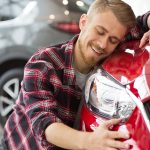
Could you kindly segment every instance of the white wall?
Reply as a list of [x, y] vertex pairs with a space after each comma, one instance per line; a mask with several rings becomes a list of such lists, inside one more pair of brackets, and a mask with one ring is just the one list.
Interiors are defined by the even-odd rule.
[[150, 0], [122, 0], [128, 3], [133, 9], [135, 13], [136, 16], [141, 15], [147, 12], [148, 11], [150, 11]]

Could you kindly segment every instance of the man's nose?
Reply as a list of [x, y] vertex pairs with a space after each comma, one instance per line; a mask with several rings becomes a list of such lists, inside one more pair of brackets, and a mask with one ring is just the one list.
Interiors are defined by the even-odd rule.
[[108, 44], [108, 38], [106, 37], [104, 37], [99, 40], [99, 45], [102, 49], [106, 49], [106, 48]]

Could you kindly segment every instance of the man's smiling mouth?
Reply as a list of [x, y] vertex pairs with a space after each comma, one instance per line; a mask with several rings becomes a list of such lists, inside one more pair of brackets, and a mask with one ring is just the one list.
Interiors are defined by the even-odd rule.
[[95, 53], [99, 55], [104, 54], [104, 51], [103, 50], [99, 48], [99, 49], [96, 48], [91, 46], [91, 48]]

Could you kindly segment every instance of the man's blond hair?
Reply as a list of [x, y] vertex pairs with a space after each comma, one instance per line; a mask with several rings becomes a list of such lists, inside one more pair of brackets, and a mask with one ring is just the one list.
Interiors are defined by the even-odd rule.
[[[129, 29], [135, 26], [136, 20], [135, 14], [134, 13], [130, 5], [129, 5], [121, 0], [95, 0], [91, 5], [87, 13], [87, 14], [89, 17], [93, 17], [96, 13], [101, 13], [108, 10], [111, 10], [118, 20], [118, 21]], [[109, 19], [108, 17], [107, 19]]]

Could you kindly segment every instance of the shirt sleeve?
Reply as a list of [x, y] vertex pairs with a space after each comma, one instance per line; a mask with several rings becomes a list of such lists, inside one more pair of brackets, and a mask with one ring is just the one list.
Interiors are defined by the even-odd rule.
[[136, 40], [141, 39], [144, 33], [148, 31], [149, 29], [147, 22], [148, 16], [150, 15], [150, 11], [149, 11], [143, 15], [137, 17], [137, 22], [135, 27], [131, 29], [124, 39], [123, 38], [123, 43], [125, 41]]
[[[46, 61], [46, 54], [41, 54], [45, 56], [40, 56], [40, 54], [39, 54], [30, 59], [25, 68], [23, 86], [24, 91], [23, 94], [23, 98], [25, 105], [26, 109], [26, 113], [31, 123], [31, 127], [34, 134], [38, 140], [41, 144], [42, 145], [48, 144], [45, 138], [45, 130], [51, 123], [56, 122], [61, 122], [61, 119], [57, 117], [57, 102], [54, 95], [55, 91], [58, 86], [60, 87], [61, 83], [58, 77], [57, 77], [54, 69], [52, 63]], [[43, 57], [42, 59], [36, 57]]]
[[142, 31], [145, 32], [149, 30], [149, 28], [147, 22], [148, 16], [150, 15], [150, 11], [148, 11], [148, 12], [141, 16], [138, 16], [137, 19], [137, 24], [140, 28], [141, 26]]

